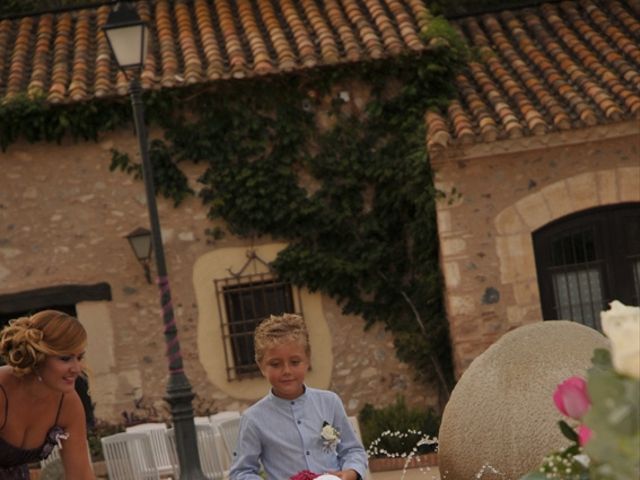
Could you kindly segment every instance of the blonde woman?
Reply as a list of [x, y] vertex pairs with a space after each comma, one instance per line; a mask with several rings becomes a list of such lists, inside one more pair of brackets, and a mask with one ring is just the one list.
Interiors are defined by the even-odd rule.
[[86, 332], [77, 319], [60, 311], [46, 310], [33, 315], [13, 320], [0, 333], [0, 353], [7, 365], [0, 367], [0, 480], [29, 480], [28, 464], [46, 458], [57, 444], [62, 448], [60, 452], [66, 477], [75, 480], [94, 479], [87, 449], [85, 415], [82, 403], [74, 388], [77, 377], [83, 374], [83, 360], [87, 339]]

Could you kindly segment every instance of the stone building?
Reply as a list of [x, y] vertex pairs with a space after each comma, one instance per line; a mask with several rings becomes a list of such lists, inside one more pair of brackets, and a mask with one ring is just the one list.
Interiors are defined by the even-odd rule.
[[543, 3], [539, 6], [457, 19], [455, 23], [480, 55], [457, 80], [459, 98], [450, 105], [446, 116], [428, 114], [428, 148], [438, 187], [449, 196], [438, 205], [438, 223], [448, 316], [458, 375], [463, 372], [470, 362], [506, 332], [521, 325], [551, 319], [569, 319], [599, 329], [599, 314], [614, 299], [638, 306], [640, 296], [640, 50], [638, 44], [640, 5], [637, 1], [572, 1]]
[[[613, 297], [637, 305], [640, 287], [640, 172], [638, 115], [640, 111], [640, 4], [636, 1], [575, 0], [450, 19], [479, 55], [457, 79], [458, 97], [444, 114], [426, 113], [426, 147], [436, 174], [436, 186], [446, 194], [437, 209], [446, 302], [457, 374], [504, 333], [519, 325], [554, 318], [571, 318], [598, 328], [596, 313]], [[53, 307], [72, 309], [87, 328], [91, 341], [87, 354], [93, 371], [92, 393], [99, 418], [116, 421], [142, 399], [152, 408], [161, 409], [167, 373], [157, 286], [148, 283], [124, 236], [148, 222], [143, 185], [124, 173], [109, 171], [112, 147], [136, 156], [137, 139], [130, 129], [101, 133], [96, 143], [64, 138], [60, 144], [15, 142], [0, 156], [0, 312], [4, 319], [31, 309]], [[138, 1], [140, 15], [152, 22], [157, 48], [150, 53], [142, 79], [143, 88], [154, 89], [287, 72], [341, 63], [369, 61], [428, 49], [419, 33], [431, 19], [422, 0], [308, 1], [181, 1]], [[267, 390], [261, 378], [237, 380], [229, 345], [225, 304], [235, 294], [224, 287], [263, 281], [275, 282], [266, 265], [284, 245], [263, 240], [256, 244], [239, 238], [226, 238], [211, 246], [203, 232], [212, 225], [198, 199], [188, 199], [178, 208], [160, 197], [158, 202], [173, 299], [187, 376], [194, 386], [196, 410], [243, 409]], [[42, 93], [52, 105], [127, 94], [126, 78], [113, 74], [108, 45], [95, 26], [105, 23], [110, 7], [103, 7], [0, 20], [0, 93], [5, 103], [25, 93]], [[343, 315], [336, 303], [324, 296], [292, 287], [289, 301], [308, 318], [313, 346], [311, 385], [336, 390], [352, 415], [366, 403], [388, 404], [401, 392], [415, 404], [436, 405], [435, 388], [416, 382], [411, 368], [396, 359], [391, 335], [378, 326], [364, 332], [362, 319]], [[185, 167], [193, 186], [200, 172], [198, 165]]]
[[[98, 419], [118, 422], [123, 416], [166, 415], [163, 398], [168, 374], [158, 287], [147, 280], [125, 237], [149, 222], [143, 183], [120, 171], [109, 171], [113, 148], [139, 159], [137, 137], [130, 127], [101, 133], [95, 142], [64, 137], [59, 144], [18, 139], [1, 154], [0, 193], [0, 313], [4, 321], [31, 310], [52, 307], [73, 312], [89, 331], [87, 357], [91, 372], [91, 393]], [[214, 228], [200, 199], [191, 197], [175, 209], [170, 200], [157, 198], [173, 302], [186, 374], [194, 388], [196, 415], [218, 410], [245, 408], [267, 392], [267, 384], [254, 369], [248, 334], [240, 347], [232, 342], [234, 320], [245, 321], [240, 308], [263, 294], [283, 310], [302, 312], [309, 327], [312, 346], [312, 369], [307, 380], [311, 386], [333, 389], [342, 396], [348, 414], [356, 414], [367, 402], [382, 405], [393, 402], [400, 393], [412, 404], [436, 406], [439, 397], [435, 387], [416, 380], [416, 371], [396, 358], [392, 335], [379, 325], [365, 331], [363, 318], [343, 315], [338, 305], [328, 297], [277, 281], [267, 265], [285, 245], [266, 239], [252, 240], [228, 236], [211, 244], [205, 230]], [[287, 72], [334, 64], [378, 59], [405, 52], [422, 52], [428, 47], [418, 34], [429, 20], [421, 0], [393, 4], [395, 13], [375, 11], [375, 4], [302, 2], [297, 8], [290, 2], [260, 2], [260, 10], [252, 10], [249, 2], [157, 0], [136, 2], [139, 15], [150, 23], [154, 38], [141, 79], [142, 87], [150, 90]], [[22, 94], [43, 95], [50, 105], [63, 105], [127, 95], [128, 81], [114, 66], [107, 41], [97, 26], [105, 24], [112, 5], [0, 20], [0, 93], [4, 102], [20, 101]], [[195, 190], [202, 166], [188, 164], [184, 170]], [[149, 138], [160, 138], [164, 132], [151, 129]], [[403, 19], [400, 32], [394, 16]], [[359, 98], [359, 92], [350, 90], [351, 98]]]

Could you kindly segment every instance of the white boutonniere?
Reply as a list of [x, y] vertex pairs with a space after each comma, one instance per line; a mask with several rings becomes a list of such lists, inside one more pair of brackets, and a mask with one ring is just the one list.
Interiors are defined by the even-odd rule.
[[323, 448], [329, 451], [334, 452], [336, 451], [337, 446], [340, 442], [340, 432], [328, 422], [324, 421], [321, 431], [321, 436], [323, 440]]

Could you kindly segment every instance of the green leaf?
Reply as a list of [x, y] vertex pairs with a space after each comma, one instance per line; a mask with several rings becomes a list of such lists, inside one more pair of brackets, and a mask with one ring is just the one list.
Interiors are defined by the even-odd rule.
[[543, 473], [536, 471], [537, 472], [532, 472], [527, 474], [519, 479], [522, 480], [548, 480], [548, 477]]
[[573, 442], [578, 442], [578, 435], [576, 431], [563, 420], [561, 420], [557, 422], [561, 431], [565, 437]]
[[594, 350], [594, 353], [592, 358], [592, 362], [593, 366], [598, 368], [605, 369], [613, 369], [611, 354], [610, 350], [604, 349], [599, 348]]

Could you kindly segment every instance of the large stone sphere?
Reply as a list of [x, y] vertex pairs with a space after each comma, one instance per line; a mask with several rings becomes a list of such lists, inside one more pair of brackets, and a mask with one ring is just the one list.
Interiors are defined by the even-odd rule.
[[567, 321], [545, 321], [518, 328], [506, 334], [474, 360], [458, 382], [444, 411], [439, 434], [439, 468], [443, 479], [452, 480], [496, 479], [515, 480], [539, 466], [543, 457], [552, 451], [567, 446], [568, 442], [560, 432], [557, 423], [563, 417], [553, 404], [552, 395], [557, 385], [572, 375], [584, 376], [591, 363], [594, 348], [609, 348], [609, 341], [599, 332], [579, 324]]

